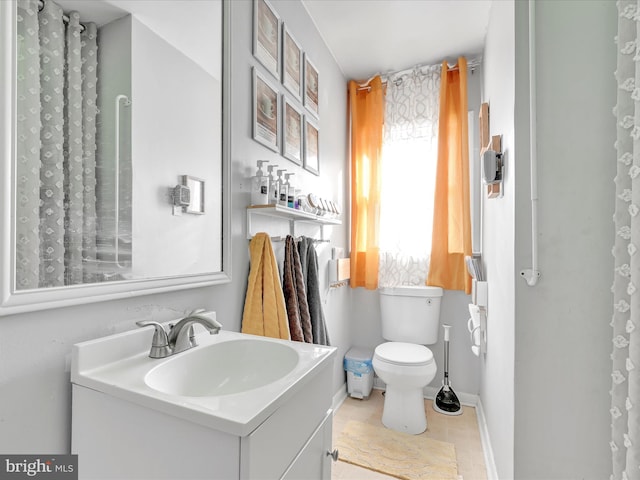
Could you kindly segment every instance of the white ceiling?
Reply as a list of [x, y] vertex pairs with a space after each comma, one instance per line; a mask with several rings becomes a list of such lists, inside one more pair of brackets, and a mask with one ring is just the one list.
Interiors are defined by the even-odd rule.
[[306, 8], [346, 77], [350, 79], [366, 79], [377, 73], [387, 73], [406, 69], [416, 65], [440, 63], [445, 59], [453, 60], [462, 54], [470, 58], [482, 54], [492, 0], [302, 0]]

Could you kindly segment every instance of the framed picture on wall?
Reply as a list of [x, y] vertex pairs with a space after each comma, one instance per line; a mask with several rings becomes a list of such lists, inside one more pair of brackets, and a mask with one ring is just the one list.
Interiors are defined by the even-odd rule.
[[277, 152], [279, 151], [279, 120], [280, 114], [279, 97], [277, 89], [271, 84], [267, 80], [254, 66], [253, 68], [253, 93], [252, 98], [253, 138], [260, 143]]
[[283, 23], [282, 34], [283, 38], [282, 40], [283, 48], [282, 57], [283, 61], [282, 76], [282, 83], [298, 100], [302, 100], [303, 71], [302, 67], [303, 57], [303, 53], [301, 47]]
[[280, 44], [281, 34], [281, 23], [280, 18], [267, 0], [254, 0], [253, 45], [253, 54], [274, 77], [279, 79], [280, 75], [280, 70], [281, 48]]
[[319, 161], [319, 130], [317, 125], [306, 116], [305, 115], [304, 124], [304, 157], [303, 168], [317, 175], [320, 174], [319, 170], [320, 166]]
[[282, 113], [283, 123], [282, 130], [283, 134], [282, 149], [282, 155], [297, 165], [302, 165], [303, 145], [303, 115], [285, 95], [282, 95], [282, 101], [283, 115]]
[[318, 70], [305, 53], [304, 60], [304, 104], [309, 111], [317, 118], [319, 115], [319, 77]]

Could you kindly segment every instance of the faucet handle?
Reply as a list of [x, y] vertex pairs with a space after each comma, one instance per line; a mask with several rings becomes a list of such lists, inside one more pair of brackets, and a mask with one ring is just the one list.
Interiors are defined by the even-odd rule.
[[[181, 352], [197, 346], [197, 341], [195, 337], [195, 332], [192, 324], [187, 326], [188, 327], [184, 327], [175, 335], [175, 343], [173, 346], [173, 353], [179, 353]], [[172, 332], [175, 327], [174, 325], [170, 325], [170, 335], [176, 332]]]
[[198, 345], [196, 340], [195, 337], [195, 331], [193, 325], [190, 325], [189, 328], [188, 332], [189, 338], [189, 342], [192, 348]]
[[153, 326], [155, 329], [152, 341], [152, 344], [149, 355], [150, 358], [164, 358], [171, 355], [171, 350], [169, 346], [168, 337], [167, 333], [162, 324], [154, 321], [139, 321], [135, 324], [140, 327]]
[[[189, 345], [190, 346], [186, 348], [191, 348], [197, 346], [197, 341], [195, 337], [195, 331], [193, 325], [189, 325], [187, 337], [188, 337]], [[185, 337], [181, 334], [176, 337], [176, 343], [178, 342], [178, 338], [180, 338], [180, 343], [183, 344]], [[169, 326], [169, 335], [176, 324], [170, 323]], [[185, 348], [184, 345], [180, 345], [179, 348]]]

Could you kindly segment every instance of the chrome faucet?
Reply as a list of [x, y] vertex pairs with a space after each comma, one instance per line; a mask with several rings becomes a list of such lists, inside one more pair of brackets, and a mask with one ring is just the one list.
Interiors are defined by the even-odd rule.
[[211, 318], [201, 309], [190, 313], [179, 321], [174, 325], [169, 325], [169, 331], [165, 330], [164, 326], [158, 322], [152, 321], [139, 321], [135, 323], [140, 327], [153, 326], [155, 330], [149, 355], [152, 358], [165, 358], [174, 354], [179, 353], [197, 346], [193, 328], [193, 324], [198, 323], [204, 326], [212, 335], [219, 333], [222, 326], [215, 318]]

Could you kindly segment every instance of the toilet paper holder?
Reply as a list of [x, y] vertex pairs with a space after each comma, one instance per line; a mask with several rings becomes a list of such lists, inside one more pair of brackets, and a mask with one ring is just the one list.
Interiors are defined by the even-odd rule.
[[473, 304], [482, 307], [486, 310], [488, 306], [488, 283], [485, 281], [479, 281], [474, 279], [472, 282], [472, 291], [471, 295]]
[[487, 317], [485, 308], [470, 303], [469, 310], [471, 316], [468, 320], [467, 326], [470, 333], [470, 339], [472, 352], [477, 356], [481, 353], [486, 354], [486, 329], [487, 323], [486, 321]]
[[471, 349], [476, 356], [486, 353], [486, 340], [487, 318], [488, 296], [488, 283], [485, 281], [479, 281], [474, 279], [472, 282], [472, 302], [469, 306], [470, 317], [467, 326], [470, 333]]

